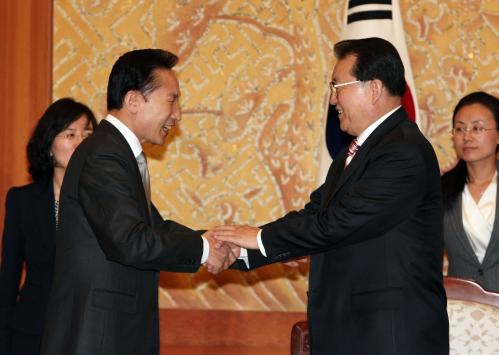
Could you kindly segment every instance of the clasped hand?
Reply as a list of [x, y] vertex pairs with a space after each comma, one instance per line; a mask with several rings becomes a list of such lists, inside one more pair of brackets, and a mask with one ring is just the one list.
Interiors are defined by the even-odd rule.
[[239, 225], [231, 225], [229, 226], [220, 226], [208, 231], [203, 235], [208, 241], [210, 245], [210, 252], [207, 260], [205, 266], [210, 273], [216, 274], [230, 267], [240, 255], [240, 248], [243, 247], [249, 249], [258, 249], [256, 237], [259, 229], [255, 227]]
[[[218, 242], [217, 247], [228, 243], [233, 248], [243, 247], [242, 248], [258, 250], [259, 248], [257, 235], [261, 229], [247, 225], [225, 225], [216, 227], [210, 231], [214, 237]], [[297, 268], [302, 263], [309, 261], [305, 258], [298, 258], [300, 259], [291, 260], [282, 263], [287, 266]]]
[[203, 234], [209, 243], [210, 249], [208, 257], [204, 265], [209, 273], [216, 274], [230, 267], [240, 255], [240, 248], [232, 243], [225, 243], [214, 239], [212, 230], [207, 232]]

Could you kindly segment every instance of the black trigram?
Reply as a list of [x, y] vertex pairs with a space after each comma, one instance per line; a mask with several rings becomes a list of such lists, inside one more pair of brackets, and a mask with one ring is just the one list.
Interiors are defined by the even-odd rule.
[[351, 9], [363, 5], [391, 5], [392, 4], [391, 0], [350, 0], [348, 4], [349, 14], [347, 17], [347, 24], [354, 23], [352, 22], [367, 20], [392, 19], [392, 11], [384, 9], [385, 10], [369, 10], [354, 12], [351, 13]]

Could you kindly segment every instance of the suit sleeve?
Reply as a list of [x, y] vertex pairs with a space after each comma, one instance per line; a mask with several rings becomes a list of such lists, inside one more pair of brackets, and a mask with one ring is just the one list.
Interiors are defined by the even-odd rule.
[[[302, 210], [290, 212], [286, 216], [289, 220], [302, 219], [312, 216], [320, 210], [320, 205], [325, 188], [323, 183], [319, 188], [312, 192], [310, 196], [310, 200]], [[231, 268], [248, 271], [277, 261], [265, 256], [258, 250], [248, 250], [248, 255], [249, 269], [242, 260], [238, 260]], [[291, 259], [307, 255], [306, 251], [302, 250], [301, 253], [291, 254], [286, 257], [281, 259], [280, 261], [284, 261], [287, 259]], [[271, 226], [275, 222], [259, 227], [265, 230], [267, 226]], [[306, 238], [306, 235], [302, 235], [303, 238]]]
[[79, 190], [79, 198], [84, 212], [106, 257], [110, 260], [141, 269], [146, 269], [185, 272], [195, 272], [199, 267], [203, 249], [202, 242], [199, 233], [172, 221], [163, 221], [153, 205], [152, 210], [152, 226], [146, 220], [147, 216], [143, 207], [145, 199], [142, 186], [136, 180], [132, 165], [117, 152], [112, 154], [95, 153], [87, 158], [80, 177]]
[[415, 147], [410, 147], [399, 142], [394, 142], [377, 153], [372, 153], [362, 173], [351, 182], [339, 200], [332, 204], [317, 208], [316, 204], [310, 213], [291, 212], [282, 218], [265, 226], [262, 232], [262, 240], [269, 258], [273, 262], [299, 256], [308, 255], [347, 245], [361, 242], [381, 235], [406, 219], [415, 211], [422, 198], [421, 194], [425, 184], [426, 168], [422, 150]]
[[23, 239], [22, 235], [17, 226], [16, 219], [17, 212], [15, 206], [15, 191], [11, 189], [8, 193], [6, 199], [6, 212], [4, 224], [2, 251], [2, 260], [0, 272], [0, 354], [6, 354], [10, 353], [11, 336], [9, 325], [13, 317], [14, 309], [16, 304], [21, 277], [24, 258]]
[[151, 203], [151, 211], [152, 225], [156, 228], [163, 229], [171, 233], [175, 233], [185, 235], [189, 235], [198, 236], [204, 233], [206, 230], [194, 230], [187, 227], [172, 220], [164, 220], [155, 206]]

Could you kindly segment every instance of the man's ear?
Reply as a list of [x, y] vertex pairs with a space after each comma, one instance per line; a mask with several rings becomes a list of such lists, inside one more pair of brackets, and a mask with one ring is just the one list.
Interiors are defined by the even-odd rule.
[[128, 112], [132, 114], [136, 114], [137, 113], [140, 106], [141, 99], [143, 99], [141, 93], [135, 90], [131, 90], [126, 93], [124, 98], [123, 101], [123, 108], [127, 110]]
[[370, 87], [371, 98], [371, 102], [374, 106], [381, 98], [383, 93], [383, 90], [385, 90], [385, 88], [382, 82], [378, 79], [374, 79], [369, 82]]

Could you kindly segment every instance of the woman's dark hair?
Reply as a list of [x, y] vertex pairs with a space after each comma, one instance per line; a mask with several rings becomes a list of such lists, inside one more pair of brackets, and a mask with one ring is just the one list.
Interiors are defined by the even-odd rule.
[[29, 167], [29, 172], [33, 180], [37, 181], [41, 179], [52, 175], [54, 165], [53, 158], [50, 153], [50, 150], [55, 137], [83, 115], [86, 115], [93, 128], [97, 128], [97, 122], [93, 113], [87, 106], [70, 98], [63, 98], [56, 101], [48, 107], [38, 122], [32, 134], [27, 146], [27, 155]]
[[[445, 209], [449, 209], [463, 190], [468, 177], [466, 162], [459, 158], [457, 165], [451, 170], [442, 176], [442, 187], [444, 207]], [[465, 96], [459, 101], [454, 110], [452, 120], [452, 126], [454, 127], [456, 115], [463, 107], [475, 104], [480, 104], [490, 111], [493, 115], [496, 122], [496, 127], [499, 127], [499, 99], [487, 93], [479, 91], [471, 93]]]

